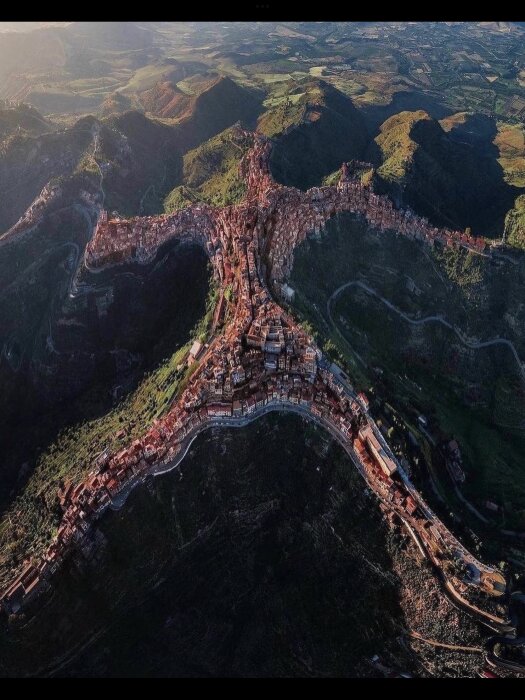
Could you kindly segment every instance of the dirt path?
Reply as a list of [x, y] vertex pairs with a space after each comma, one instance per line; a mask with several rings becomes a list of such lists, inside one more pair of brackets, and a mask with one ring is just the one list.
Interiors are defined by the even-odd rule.
[[467, 652], [478, 653], [483, 653], [483, 649], [476, 647], [472, 647], [457, 645], [453, 645], [444, 643], [431, 639], [427, 639], [423, 637], [419, 633], [410, 631], [412, 632], [407, 632], [407, 635], [422, 642], [436, 647], [445, 648], [451, 650]]

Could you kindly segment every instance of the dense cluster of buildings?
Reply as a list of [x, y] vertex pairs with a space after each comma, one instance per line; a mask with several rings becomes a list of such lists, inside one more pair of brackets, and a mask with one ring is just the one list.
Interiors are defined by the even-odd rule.
[[85, 262], [89, 269], [133, 260], [144, 263], [152, 259], [160, 247], [169, 240], [175, 238], [182, 241], [194, 241], [204, 246], [211, 238], [211, 233], [214, 228], [212, 208], [206, 205], [193, 205], [169, 215], [137, 217], [132, 219], [110, 218], [107, 211], [101, 210], [93, 237], [86, 247]]
[[282, 284], [292, 272], [294, 249], [312, 232], [318, 233], [327, 221], [337, 213], [350, 212], [365, 218], [378, 231], [391, 230], [401, 235], [433, 245], [437, 242], [446, 247], [463, 247], [481, 254], [487, 250], [485, 239], [462, 232], [435, 227], [425, 218], [417, 215], [408, 208], [397, 209], [388, 196], [375, 194], [372, 188], [351, 175], [355, 168], [345, 163], [337, 186], [314, 187], [304, 193], [292, 188], [276, 186], [266, 191], [265, 198], [269, 201], [274, 213], [269, 220], [268, 233], [271, 238], [269, 261], [272, 279]]
[[[467, 233], [432, 226], [426, 218], [417, 215], [408, 208], [397, 209], [388, 196], [375, 194], [370, 187], [353, 174], [366, 164], [358, 163], [342, 164], [340, 182], [335, 186], [315, 187], [305, 192], [278, 184], [272, 178], [269, 167], [271, 143], [262, 136], [251, 134], [251, 140], [254, 145], [241, 163], [241, 173], [247, 184], [247, 195], [244, 202], [236, 207], [239, 219], [245, 216], [255, 205], [261, 226], [261, 239], [265, 241], [264, 251], [269, 267], [270, 278], [282, 284], [291, 273], [294, 249], [313, 231], [319, 231], [330, 218], [339, 212], [350, 212], [362, 216], [375, 228], [381, 231], [391, 230], [397, 233], [432, 245], [437, 241], [444, 246], [453, 247], [461, 246], [482, 254], [487, 248], [485, 240]], [[223, 210], [200, 204], [196, 204], [171, 214], [154, 217], [138, 217], [127, 220], [108, 218], [107, 212], [101, 212], [94, 235], [86, 250], [86, 264], [90, 269], [126, 261], [145, 262], [151, 260], [161, 245], [172, 238], [200, 243], [212, 254], [216, 242], [213, 235], [219, 228]]]
[[[49, 579], [72, 549], [89, 549], [93, 524], [108, 506], [121, 503], [131, 488], [151, 474], [178, 465], [196, 434], [211, 424], [243, 424], [272, 408], [285, 407], [307, 415], [330, 430], [339, 439], [382, 502], [412, 522], [424, 541], [443, 557], [464, 555], [477, 568], [491, 572], [466, 552], [408, 483], [401, 467], [368, 412], [368, 401], [363, 394], [356, 395], [352, 388], [324, 358], [311, 337], [269, 296], [263, 265], [273, 256], [274, 271], [280, 257], [272, 253], [272, 245], [282, 238], [285, 222], [300, 230], [299, 211], [310, 212], [309, 223], [320, 224], [336, 206], [343, 210], [351, 192], [355, 202], [375, 197], [343, 179], [338, 188], [317, 188], [304, 195], [290, 188], [275, 188], [267, 171], [268, 143], [260, 139], [247, 157], [248, 198], [240, 205], [221, 208], [191, 207], [172, 216], [135, 219], [128, 221], [109, 220], [103, 212], [87, 255], [91, 265], [115, 263], [132, 258], [146, 261], [162, 242], [176, 234], [200, 242], [208, 252], [220, 290], [219, 307], [228, 321], [220, 334], [213, 333], [205, 345], [194, 344], [189, 355], [196, 366], [185, 389], [164, 416], [156, 420], [142, 436], [115, 453], [103, 452], [96, 460], [86, 479], [79, 484], [66, 484], [59, 493], [63, 516], [55, 537], [40, 561], [29, 563], [0, 599], [3, 608], [12, 614], [47, 587]], [[378, 226], [389, 216], [405, 216], [378, 204], [372, 213]], [[295, 209], [270, 200], [284, 196], [302, 200]], [[263, 177], [255, 177], [263, 169]]]
[[7, 232], [2, 235], [2, 239], [6, 240], [25, 230], [35, 227], [42, 219], [51, 201], [56, 200], [62, 195], [62, 189], [59, 184], [54, 184], [48, 183], [45, 186], [28, 208], [12, 227]]

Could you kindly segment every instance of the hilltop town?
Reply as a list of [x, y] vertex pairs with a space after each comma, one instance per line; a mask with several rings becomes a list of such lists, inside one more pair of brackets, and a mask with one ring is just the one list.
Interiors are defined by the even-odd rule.
[[369, 184], [364, 184], [354, 174], [364, 164], [356, 162], [342, 163], [340, 180], [336, 186], [313, 187], [306, 192], [279, 184], [273, 180], [268, 167], [272, 142], [260, 135], [244, 134], [254, 139], [254, 146], [241, 163], [241, 174], [247, 185], [247, 194], [244, 202], [235, 207], [217, 208], [200, 204], [193, 205], [172, 214], [128, 219], [109, 218], [107, 212], [102, 212], [92, 239], [86, 249], [86, 266], [91, 270], [122, 262], [136, 261], [145, 263], [154, 257], [160, 246], [175, 237], [179, 240], [192, 240], [204, 246], [210, 256], [218, 255], [218, 259], [213, 261], [219, 280], [227, 273], [229, 261], [222, 262], [223, 249], [217, 244], [221, 221], [225, 215], [239, 217], [248, 216], [257, 201], [257, 220], [264, 219], [263, 255], [269, 267], [269, 281], [282, 284], [290, 274], [294, 249], [312, 232], [317, 232], [335, 213], [350, 212], [365, 218], [368, 223], [380, 232], [390, 231], [432, 245], [437, 243], [449, 247], [463, 247], [480, 254], [486, 253], [488, 249], [485, 239], [462, 231], [437, 227], [408, 208], [397, 209], [388, 196], [376, 194]]
[[194, 343], [187, 359], [193, 370], [188, 385], [166, 413], [125, 448], [113, 454], [108, 449], [97, 457], [87, 478], [79, 484], [67, 483], [60, 493], [62, 521], [42, 560], [28, 562], [2, 596], [0, 602], [5, 613], [15, 614], [49, 588], [60, 566], [72, 552], [92, 550], [94, 525], [106, 509], [120, 507], [131, 490], [147, 478], [173, 469], [181, 462], [198, 433], [213, 426], [241, 427], [270, 411], [292, 411], [323, 426], [342, 446], [376, 496], [387, 519], [403, 526], [455, 602], [493, 628], [506, 631], [510, 622], [495, 614], [490, 601], [504, 595], [506, 584], [501, 574], [469, 553], [426, 504], [370, 415], [366, 394], [357, 394], [343, 371], [325, 358], [313, 339], [274, 299], [282, 293], [292, 264], [294, 248], [311, 232], [319, 229], [333, 214], [348, 210], [366, 218], [379, 232], [390, 230], [430, 243], [464, 247], [485, 254], [485, 241], [460, 232], [436, 228], [410, 211], [396, 209], [387, 197], [379, 196], [353, 176], [353, 164], [343, 164], [338, 186], [313, 188], [305, 193], [274, 183], [269, 170], [270, 141], [256, 135], [254, 147], [244, 159], [240, 169], [249, 189], [242, 204], [219, 208], [198, 204], [168, 216], [115, 219], [102, 211], [93, 237], [86, 250], [84, 265], [93, 272], [115, 264], [151, 261], [161, 245], [173, 238], [199, 243], [209, 255], [219, 290], [214, 322], [206, 343]]

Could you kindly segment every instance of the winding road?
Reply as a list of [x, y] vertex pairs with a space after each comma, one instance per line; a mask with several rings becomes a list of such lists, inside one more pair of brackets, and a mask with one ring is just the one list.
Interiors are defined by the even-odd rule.
[[513, 343], [507, 339], [503, 338], [495, 338], [485, 341], [478, 342], [467, 340], [462, 332], [440, 315], [430, 315], [420, 319], [413, 319], [398, 308], [378, 292], [362, 281], [356, 280], [352, 280], [338, 287], [332, 294], [328, 300], [326, 305], [328, 317], [333, 326], [337, 329], [337, 326], [333, 318], [332, 309], [333, 304], [343, 291], [354, 286], [359, 287], [369, 294], [373, 295], [392, 311], [403, 318], [404, 320], [412, 325], [423, 325], [427, 323], [440, 323], [455, 333], [462, 344], [471, 349], [480, 349], [497, 345], [503, 345], [508, 347], [511, 351], [515, 359], [522, 378], [525, 384], [525, 366], [522, 362]]

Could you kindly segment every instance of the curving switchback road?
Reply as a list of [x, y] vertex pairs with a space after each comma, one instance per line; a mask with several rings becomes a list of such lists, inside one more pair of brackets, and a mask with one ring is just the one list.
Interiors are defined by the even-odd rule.
[[328, 300], [326, 306], [329, 319], [332, 325], [338, 330], [332, 314], [332, 308], [333, 304], [343, 291], [353, 286], [357, 286], [369, 294], [374, 296], [382, 302], [385, 306], [398, 315], [411, 325], [423, 325], [427, 323], [439, 323], [455, 333], [462, 344], [471, 349], [480, 349], [497, 345], [503, 345], [509, 348], [515, 359], [521, 376], [525, 384], [525, 365], [521, 360], [517, 351], [513, 343], [507, 339], [498, 337], [485, 341], [474, 342], [466, 339], [462, 332], [440, 315], [431, 315], [418, 319], [413, 319], [397, 307], [375, 290], [364, 282], [357, 280], [352, 280], [338, 287], [332, 294]]

